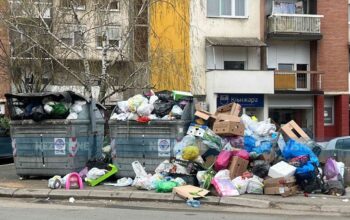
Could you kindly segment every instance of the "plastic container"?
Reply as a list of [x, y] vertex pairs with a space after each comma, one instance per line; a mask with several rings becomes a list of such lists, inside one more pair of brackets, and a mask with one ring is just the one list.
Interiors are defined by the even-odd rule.
[[120, 169], [116, 176], [125, 177], [134, 177], [135, 174], [132, 168], [131, 163], [138, 160], [145, 169], [147, 173], [153, 173], [160, 163], [167, 159], [170, 160], [170, 158], [174, 156], [173, 151], [175, 144], [180, 141], [185, 136], [193, 116], [194, 109], [192, 103], [189, 103], [185, 108], [181, 120], [152, 120], [146, 124], [139, 123], [135, 121], [121, 121], [110, 119], [109, 123], [112, 152], [115, 151], [116, 157], [113, 163]]
[[[83, 106], [83, 111], [79, 114], [79, 118], [75, 120], [57, 119], [49, 119], [38, 122], [15, 115], [15, 108], [19, 106], [22, 100], [37, 100], [53, 95], [59, 97], [61, 93], [41, 93], [39, 94], [19, 94], [15, 95], [9, 94], [6, 95], [9, 105], [11, 116], [11, 133], [16, 171], [17, 175], [25, 177], [32, 176], [44, 176], [65, 175], [72, 172], [78, 172], [84, 168], [88, 160], [97, 157], [101, 156], [104, 137], [104, 122], [103, 114], [100, 110], [104, 108], [100, 105], [89, 103]], [[69, 91], [70, 96], [81, 100], [85, 100], [85, 98]]]
[[109, 169], [108, 172], [104, 175], [100, 177], [99, 178], [94, 180], [88, 179], [85, 181], [91, 186], [95, 186], [112, 176], [116, 174], [118, 172], [118, 168], [114, 165], [110, 164], [108, 166]]

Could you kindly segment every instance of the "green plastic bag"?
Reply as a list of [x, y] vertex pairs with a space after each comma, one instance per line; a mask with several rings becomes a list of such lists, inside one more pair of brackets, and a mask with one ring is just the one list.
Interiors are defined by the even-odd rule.
[[160, 181], [157, 183], [156, 192], [163, 193], [165, 193], [172, 192], [173, 188], [178, 186], [178, 183], [173, 181]]
[[53, 115], [59, 116], [63, 116], [68, 113], [68, 109], [66, 107], [63, 103], [58, 103], [52, 106], [53, 109], [51, 113]]

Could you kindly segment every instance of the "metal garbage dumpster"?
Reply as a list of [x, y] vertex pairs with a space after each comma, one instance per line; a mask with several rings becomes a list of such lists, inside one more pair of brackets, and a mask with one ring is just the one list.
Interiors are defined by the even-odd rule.
[[147, 173], [154, 173], [155, 170], [160, 163], [167, 159], [169, 160], [173, 156], [173, 149], [176, 143], [183, 139], [192, 120], [194, 108], [193, 104], [189, 103], [185, 108], [181, 120], [152, 120], [147, 123], [139, 123], [135, 121], [120, 121], [113, 119], [109, 120], [109, 125], [111, 141], [111, 148], [115, 151], [116, 157], [114, 160], [114, 164], [118, 166], [119, 170], [117, 176], [122, 177], [134, 177], [135, 175], [131, 163], [138, 160], [145, 168]]
[[[92, 158], [101, 156], [104, 136], [104, 125], [103, 106], [99, 105], [94, 102], [89, 102], [83, 97], [72, 92], [67, 92], [63, 93], [50, 93], [28, 94], [6, 94], [12, 119], [10, 123], [13, 153], [17, 175], [26, 177], [29, 176], [42, 176], [65, 175], [71, 172], [79, 171], [85, 167], [87, 161]], [[50, 117], [46, 117], [47, 119], [40, 121], [35, 121], [28, 116], [16, 114], [19, 112], [17, 108], [22, 108], [33, 102], [47, 98], [57, 100], [61, 100], [68, 97], [72, 100], [86, 101], [86, 104], [82, 105], [81, 111], [76, 119], [67, 119]]]

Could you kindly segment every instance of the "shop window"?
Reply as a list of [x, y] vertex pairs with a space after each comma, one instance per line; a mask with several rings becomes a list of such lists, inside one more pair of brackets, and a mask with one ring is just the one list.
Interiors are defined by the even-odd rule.
[[244, 70], [245, 68], [244, 61], [224, 61], [224, 70]]
[[207, 0], [207, 16], [210, 17], [235, 17], [246, 16], [246, 0]]
[[334, 120], [333, 107], [331, 106], [326, 106], [324, 109], [324, 124], [327, 125], [332, 125], [334, 124]]

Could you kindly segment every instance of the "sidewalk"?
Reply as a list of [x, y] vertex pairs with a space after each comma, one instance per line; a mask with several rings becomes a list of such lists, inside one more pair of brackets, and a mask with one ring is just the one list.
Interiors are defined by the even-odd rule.
[[[0, 165], [0, 171], [1, 175], [0, 180], [0, 197], [29, 198], [34, 198], [67, 199], [71, 197], [81, 200], [110, 200], [133, 201], [147, 201], [168, 202], [185, 203], [185, 201], [174, 194], [168, 193], [157, 193], [153, 191], [141, 191], [132, 187], [116, 188], [118, 187], [100, 185], [95, 187], [86, 186], [84, 190], [66, 190], [64, 189], [52, 190], [47, 187], [47, 179], [37, 179], [19, 180], [16, 174], [15, 169], [13, 164], [9, 165]], [[321, 194], [317, 195], [310, 195], [308, 198], [301, 194], [296, 196], [284, 198], [280, 196], [256, 195], [248, 194], [237, 197], [226, 197], [222, 198], [210, 196], [200, 200], [202, 204], [226, 206], [239, 206], [260, 209], [264, 209], [268, 208], [275, 209], [303, 211], [328, 212], [334, 212], [348, 214], [350, 215], [350, 190], [348, 189], [347, 196], [341, 197], [335, 197]]]

